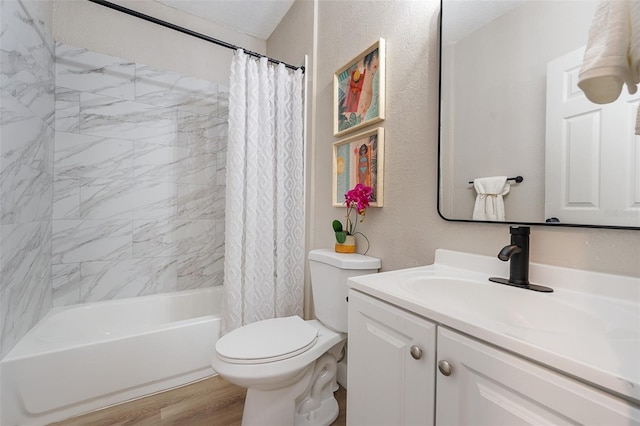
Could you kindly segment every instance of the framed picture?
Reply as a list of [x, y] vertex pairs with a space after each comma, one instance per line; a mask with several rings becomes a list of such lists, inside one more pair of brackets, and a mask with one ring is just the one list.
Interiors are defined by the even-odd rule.
[[385, 111], [385, 42], [381, 37], [379, 40], [334, 74], [334, 135], [337, 136], [384, 119]]
[[358, 134], [337, 142], [333, 144], [333, 187], [332, 204], [337, 207], [344, 205], [344, 195], [358, 183], [372, 187], [370, 202], [370, 207], [383, 207], [383, 177], [384, 155], [384, 131], [383, 127], [378, 128]]

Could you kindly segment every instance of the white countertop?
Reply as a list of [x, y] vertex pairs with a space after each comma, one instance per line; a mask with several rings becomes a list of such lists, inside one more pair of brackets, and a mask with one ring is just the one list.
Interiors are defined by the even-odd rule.
[[530, 282], [554, 288], [554, 293], [540, 293], [487, 281], [490, 276], [509, 277], [509, 264], [496, 258], [438, 249], [433, 265], [349, 278], [349, 286], [431, 320], [490, 343], [640, 404], [640, 278], [597, 273], [531, 263], [530, 268]]

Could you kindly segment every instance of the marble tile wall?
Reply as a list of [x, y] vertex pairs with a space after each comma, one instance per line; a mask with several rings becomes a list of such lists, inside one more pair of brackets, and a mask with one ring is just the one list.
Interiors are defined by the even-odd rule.
[[56, 47], [55, 76], [55, 151], [53, 161], [52, 281], [54, 306], [221, 285], [223, 280], [225, 176], [228, 106], [228, 89], [217, 84], [71, 46], [58, 43]]
[[0, 248], [0, 358], [4, 357], [21, 337], [48, 312], [52, 304], [51, 272], [52, 256], [51, 250], [54, 137], [54, 44], [52, 35], [43, 22], [37, 18], [36, 8], [52, 7], [31, 1], [1, 0], [0, 5]]
[[4, 357], [18, 340], [54, 306], [135, 296], [222, 284], [224, 243], [224, 186], [228, 107], [227, 87], [55, 42], [51, 33], [33, 11], [35, 7], [51, 7], [52, 3], [23, 0], [0, 0], [0, 358]]

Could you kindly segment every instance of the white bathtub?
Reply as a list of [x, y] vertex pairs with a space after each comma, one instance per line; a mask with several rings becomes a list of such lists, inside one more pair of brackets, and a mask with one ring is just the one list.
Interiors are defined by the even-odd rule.
[[209, 362], [219, 335], [222, 287], [211, 288], [78, 305], [52, 309], [13, 349], [0, 363], [0, 424], [4, 426], [17, 425], [41, 425], [191, 382], [214, 374]]

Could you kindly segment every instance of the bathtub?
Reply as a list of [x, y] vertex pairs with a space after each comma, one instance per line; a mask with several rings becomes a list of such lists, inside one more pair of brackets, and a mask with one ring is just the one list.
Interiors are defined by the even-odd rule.
[[198, 380], [214, 374], [210, 361], [219, 332], [222, 287], [208, 288], [71, 306], [52, 309], [12, 350], [0, 363], [0, 424], [4, 426], [17, 425], [42, 425]]

